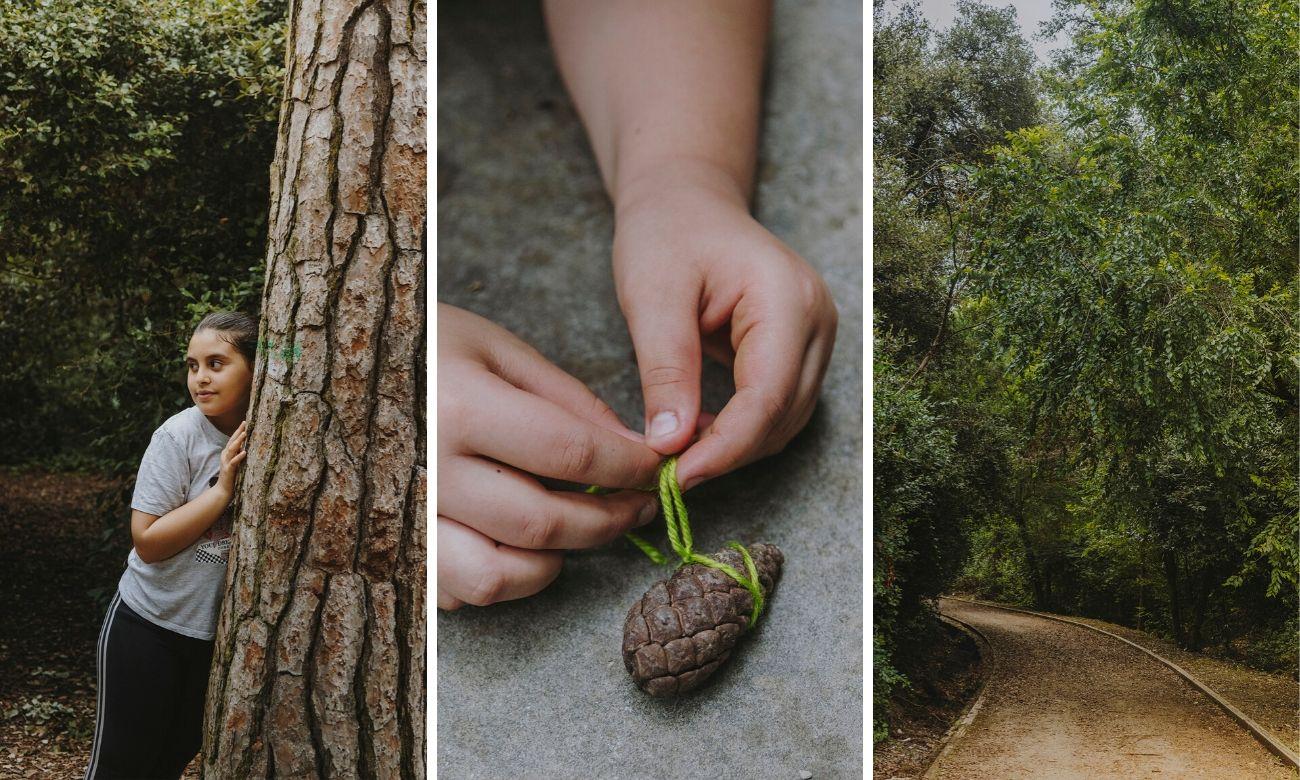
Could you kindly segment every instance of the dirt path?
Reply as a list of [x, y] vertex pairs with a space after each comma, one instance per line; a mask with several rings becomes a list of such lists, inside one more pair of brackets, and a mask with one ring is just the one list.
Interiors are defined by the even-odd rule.
[[1149, 649], [1183, 668], [1210, 687], [1285, 744], [1295, 749], [1300, 743], [1300, 684], [1294, 674], [1267, 673], [1224, 658], [1183, 650], [1169, 640], [1130, 628], [1091, 618], [1070, 616], [1075, 620], [1116, 634]]
[[944, 599], [940, 611], [979, 628], [993, 648], [993, 670], [976, 718], [933, 768], [933, 778], [1225, 778], [1296, 778], [1290, 770], [1219, 709], [1172, 672], [1131, 647], [1088, 630], [1038, 617]]

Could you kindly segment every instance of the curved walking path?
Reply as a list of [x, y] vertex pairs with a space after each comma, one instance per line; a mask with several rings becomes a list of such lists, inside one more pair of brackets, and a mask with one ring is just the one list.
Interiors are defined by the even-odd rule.
[[995, 659], [975, 718], [932, 766], [927, 778], [1224, 778], [1293, 778], [1297, 775], [1221, 710], [1168, 669], [1136, 649], [1088, 629], [1037, 617], [943, 598], [940, 612], [976, 627], [986, 638]]

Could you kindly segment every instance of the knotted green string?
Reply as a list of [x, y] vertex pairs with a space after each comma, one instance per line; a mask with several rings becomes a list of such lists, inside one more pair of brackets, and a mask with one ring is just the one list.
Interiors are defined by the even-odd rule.
[[[741, 575], [735, 568], [694, 551], [688, 515], [676, 476], [676, 455], [666, 459], [661, 465], [658, 475], [660, 502], [667, 525], [667, 533], [671, 546], [680, 559], [679, 567], [694, 563], [723, 571], [748, 590], [753, 598], [753, 607], [749, 622], [750, 629], [754, 626], [763, 610], [764, 599], [755, 564], [746, 548], [737, 541], [728, 542], [728, 546], [738, 551], [744, 560], [748, 576]], [[626, 536], [656, 564], [668, 564], [668, 559], [650, 543], [631, 532], [626, 532]], [[589, 494], [608, 492], [596, 485], [586, 489]]]

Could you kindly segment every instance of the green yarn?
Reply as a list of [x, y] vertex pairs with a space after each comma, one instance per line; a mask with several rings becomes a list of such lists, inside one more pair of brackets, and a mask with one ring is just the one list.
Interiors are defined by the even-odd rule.
[[662, 553], [647, 541], [632, 532], [628, 532], [624, 535], [640, 549], [656, 564], [665, 564], [669, 561]]
[[[667, 533], [670, 544], [680, 560], [679, 567], [690, 564], [699, 564], [722, 571], [748, 590], [753, 598], [753, 607], [749, 622], [749, 629], [755, 625], [764, 608], [764, 599], [755, 564], [746, 548], [737, 541], [728, 542], [728, 546], [738, 551], [744, 560], [748, 576], [742, 575], [735, 568], [701, 554], [694, 552], [692, 535], [686, 508], [676, 476], [677, 456], [671, 456], [661, 464], [658, 475], [660, 502], [667, 525]], [[633, 533], [627, 531], [626, 536], [656, 564], [665, 564], [669, 560], [650, 543]], [[592, 486], [586, 492], [594, 494], [610, 492], [603, 488]]]

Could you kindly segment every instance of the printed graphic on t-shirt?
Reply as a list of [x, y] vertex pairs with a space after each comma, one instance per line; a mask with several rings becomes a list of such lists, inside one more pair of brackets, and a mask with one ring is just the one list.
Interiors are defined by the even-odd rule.
[[[230, 533], [232, 520], [230, 507], [227, 507], [219, 519], [212, 524], [202, 537], [203, 541], [196, 549], [195, 560], [199, 562], [215, 564], [225, 566], [228, 560], [228, 554], [231, 544]], [[209, 487], [216, 484], [218, 478], [215, 474], [208, 482]]]

